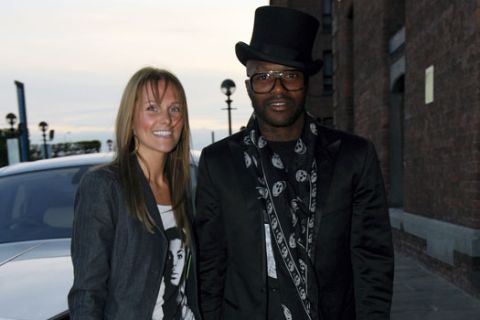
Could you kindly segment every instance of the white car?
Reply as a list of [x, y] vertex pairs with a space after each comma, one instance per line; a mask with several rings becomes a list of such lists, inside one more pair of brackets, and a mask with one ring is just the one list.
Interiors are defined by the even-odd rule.
[[[67, 300], [67, 295], [73, 281], [73, 273], [70, 255], [70, 241], [73, 217], [73, 204], [75, 191], [82, 176], [90, 167], [109, 162], [112, 158], [112, 154], [100, 154], [96, 153], [23, 163], [0, 168], [0, 320], [43, 320], [48, 319], [52, 320], [69, 319]], [[192, 182], [195, 187], [198, 152], [192, 152]]]

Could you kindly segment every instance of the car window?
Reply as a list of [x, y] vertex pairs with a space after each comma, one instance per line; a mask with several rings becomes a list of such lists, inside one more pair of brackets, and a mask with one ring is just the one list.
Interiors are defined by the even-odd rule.
[[[46, 239], [70, 238], [73, 220], [73, 205], [75, 193], [79, 182], [83, 175], [91, 165], [45, 170], [0, 177], [0, 243]], [[193, 198], [195, 194], [198, 167], [194, 161], [190, 164], [191, 174], [192, 194]]]
[[74, 167], [24, 173], [10, 176], [0, 177], [0, 243], [43, 239], [70, 238], [73, 219], [73, 203], [76, 190], [81, 177], [90, 166]]

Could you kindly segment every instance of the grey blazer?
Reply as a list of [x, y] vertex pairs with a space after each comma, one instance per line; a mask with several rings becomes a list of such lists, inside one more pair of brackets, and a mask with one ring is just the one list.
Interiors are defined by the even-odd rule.
[[[97, 168], [85, 174], [78, 188], [75, 200], [75, 209], [71, 249], [74, 272], [74, 282], [69, 294], [68, 299], [71, 319], [151, 319], [154, 307], [157, 299], [167, 257], [168, 243], [154, 197], [143, 173], [137, 163], [137, 170], [141, 177], [148, 210], [156, 224], [155, 233], [149, 233], [139, 221], [130, 215], [124, 203], [117, 169], [111, 165]], [[198, 310], [196, 277], [195, 268], [196, 264], [195, 245], [192, 239], [192, 257], [189, 266], [186, 288], [188, 303], [195, 315], [196, 319], [201, 319]]]

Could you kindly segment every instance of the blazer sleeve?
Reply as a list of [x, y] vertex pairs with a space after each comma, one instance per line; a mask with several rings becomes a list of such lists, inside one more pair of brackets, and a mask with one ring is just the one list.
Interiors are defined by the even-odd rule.
[[71, 248], [74, 276], [74, 282], [68, 296], [68, 300], [71, 319], [80, 319], [84, 320], [95, 319], [104, 319], [105, 302], [108, 294], [108, 282], [110, 271], [110, 259], [115, 229], [113, 216], [114, 210], [114, 194], [111, 181], [106, 173], [96, 170], [85, 174], [81, 181], [75, 197], [73, 230]]
[[356, 320], [385, 320], [390, 319], [390, 311], [393, 282], [393, 268], [394, 264], [392, 238], [388, 212], [388, 207], [385, 195], [384, 184], [374, 146], [369, 142], [364, 158], [362, 169], [354, 181], [353, 210], [351, 236], [351, 255], [354, 277]]
[[224, 289], [226, 262], [227, 257], [225, 233], [220, 201], [220, 191], [216, 189], [210, 170], [215, 170], [214, 165], [207, 160], [207, 155], [203, 152], [199, 164], [198, 180], [196, 192], [196, 205], [195, 228], [198, 245], [198, 265], [199, 273], [200, 301], [201, 311], [205, 320], [221, 319]]

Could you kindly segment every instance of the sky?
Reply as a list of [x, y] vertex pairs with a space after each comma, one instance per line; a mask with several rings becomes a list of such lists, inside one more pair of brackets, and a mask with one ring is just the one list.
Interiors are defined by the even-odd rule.
[[31, 144], [42, 144], [42, 134], [38, 126], [39, 122], [46, 121], [55, 132], [53, 143], [57, 143], [96, 139], [102, 142], [102, 149], [106, 150], [106, 139], [113, 139], [114, 123], [122, 92], [129, 78], [140, 68], [150, 66], [168, 69], [178, 76], [185, 88], [187, 96], [193, 148], [200, 149], [212, 142], [212, 130], [216, 141], [228, 135], [228, 121], [226, 97], [219, 88], [224, 79], [232, 79], [236, 85], [236, 90], [232, 96], [232, 127], [234, 133], [247, 122], [252, 110], [250, 101], [245, 89], [245, 68], [236, 58], [234, 47], [238, 41], [249, 43], [252, 31], [255, 7], [268, 5], [269, 1], [239, 0], [235, 1], [219, 0], [0, 0], [0, 128], [10, 128], [5, 117], [10, 112], [18, 116], [18, 105], [14, 80], [24, 83], [27, 109], [27, 118]]

